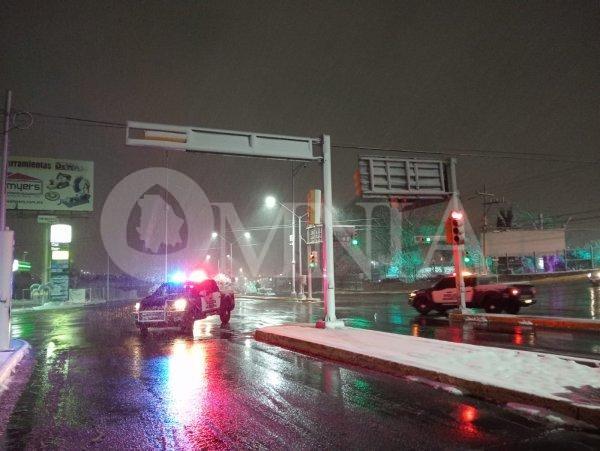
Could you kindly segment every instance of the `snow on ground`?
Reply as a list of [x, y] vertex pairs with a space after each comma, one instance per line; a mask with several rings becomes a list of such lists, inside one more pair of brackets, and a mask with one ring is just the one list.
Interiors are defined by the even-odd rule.
[[581, 364], [561, 356], [525, 351], [471, 345], [348, 327], [341, 329], [318, 329], [311, 325], [296, 325], [271, 326], [260, 330], [264, 332], [306, 341], [406, 365], [433, 371], [462, 379], [536, 395], [546, 398], [566, 401], [589, 408], [600, 409], [600, 368]]
[[421, 383], [433, 387], [433, 388], [442, 390], [448, 393], [456, 395], [461, 396], [465, 394], [462, 390], [452, 385], [447, 384], [418, 376], [406, 376], [406, 379], [411, 381]]
[[11, 349], [6, 351], [0, 351], [0, 392], [6, 388], [11, 375], [14, 370], [23, 357], [26, 355], [29, 350], [29, 344], [23, 340], [17, 339], [11, 339]]
[[547, 409], [519, 403], [510, 402], [506, 404], [506, 407], [517, 412], [529, 417], [539, 418], [555, 425], [560, 426], [565, 425], [574, 427], [585, 430], [587, 429], [592, 430], [598, 429], [591, 425], [573, 418], [565, 416]]

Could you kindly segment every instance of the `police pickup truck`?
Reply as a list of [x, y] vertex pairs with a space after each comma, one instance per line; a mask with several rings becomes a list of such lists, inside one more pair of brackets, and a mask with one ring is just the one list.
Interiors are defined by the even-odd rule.
[[[472, 308], [482, 308], [489, 313], [500, 313], [504, 311], [510, 314], [517, 314], [521, 307], [529, 306], [535, 303], [535, 289], [532, 285], [524, 283], [499, 283], [492, 278], [483, 276], [464, 276], [466, 306]], [[442, 278], [430, 288], [415, 290], [409, 294], [409, 304], [422, 314], [426, 314], [433, 310], [444, 312], [458, 306], [460, 301], [454, 275]]]
[[160, 285], [153, 293], [136, 303], [134, 315], [136, 324], [142, 332], [146, 332], [149, 327], [180, 327], [183, 332], [190, 331], [195, 320], [203, 319], [210, 315], [219, 315], [223, 326], [229, 322], [231, 312], [235, 306], [235, 300], [233, 291], [221, 291], [217, 283], [211, 279], [206, 279], [200, 282], [167, 282]]

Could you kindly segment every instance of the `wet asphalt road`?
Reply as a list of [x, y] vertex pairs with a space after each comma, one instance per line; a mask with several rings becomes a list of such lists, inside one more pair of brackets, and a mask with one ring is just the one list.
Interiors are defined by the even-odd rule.
[[[25, 311], [14, 314], [14, 334], [31, 342], [36, 356], [30, 363], [31, 377], [15, 400], [3, 438], [3, 447], [11, 449], [171, 449], [319, 448], [326, 449], [450, 449], [454, 448], [525, 449], [600, 449], [600, 435], [558, 427], [545, 421], [529, 418], [494, 404], [433, 389], [422, 384], [315, 359], [254, 341], [251, 334], [256, 327], [292, 321], [313, 321], [321, 315], [320, 304], [281, 301], [239, 300], [230, 325], [222, 329], [216, 317], [196, 323], [193, 337], [187, 337], [174, 330], [156, 330], [141, 338], [131, 320], [131, 306], [106, 306], [42, 312]], [[356, 326], [433, 336], [460, 341], [479, 341], [478, 331], [455, 333], [442, 318], [422, 320], [392, 296], [365, 299], [353, 297], [339, 298], [339, 315]], [[487, 332], [490, 336], [512, 337], [515, 331]], [[0, 401], [6, 410], [5, 394]]]

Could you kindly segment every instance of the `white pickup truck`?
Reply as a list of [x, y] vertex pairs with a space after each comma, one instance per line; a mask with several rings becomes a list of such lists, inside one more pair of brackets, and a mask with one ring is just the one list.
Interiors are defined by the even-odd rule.
[[[467, 307], [476, 308], [482, 308], [489, 313], [500, 313], [504, 311], [510, 314], [517, 314], [521, 307], [535, 304], [535, 289], [531, 284], [523, 283], [500, 283], [489, 277], [466, 276], [464, 280], [465, 286], [465, 299]], [[454, 276], [442, 278], [430, 288], [412, 291], [409, 295], [409, 304], [422, 314], [426, 314], [433, 310], [444, 312], [459, 305], [459, 296]]]

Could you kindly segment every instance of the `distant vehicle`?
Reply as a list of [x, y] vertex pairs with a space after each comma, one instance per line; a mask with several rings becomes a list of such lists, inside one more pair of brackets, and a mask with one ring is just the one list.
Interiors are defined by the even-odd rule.
[[[467, 307], [474, 308], [482, 308], [489, 313], [500, 313], [504, 311], [510, 314], [517, 314], [522, 306], [528, 306], [535, 303], [535, 289], [532, 285], [523, 283], [500, 283], [487, 277], [468, 276], [464, 278], [465, 288], [465, 299]], [[432, 287], [411, 292], [409, 296], [409, 304], [422, 314], [426, 314], [434, 309], [441, 313], [459, 306], [459, 294], [456, 287], [455, 276], [443, 278], [436, 283]]]
[[588, 280], [595, 286], [599, 286], [600, 284], [600, 271], [595, 271], [587, 274]]
[[169, 282], [161, 284], [152, 294], [142, 299], [136, 305], [134, 314], [136, 324], [143, 333], [150, 327], [180, 327], [182, 331], [189, 332], [195, 320], [203, 319], [211, 315], [219, 315], [223, 326], [229, 322], [231, 312], [235, 306], [235, 299], [233, 291], [222, 291], [213, 279], [206, 279], [200, 282], [185, 281], [181, 282]]

